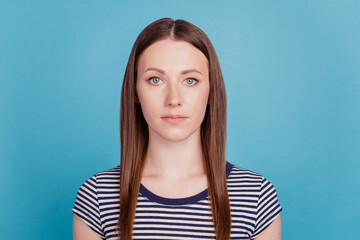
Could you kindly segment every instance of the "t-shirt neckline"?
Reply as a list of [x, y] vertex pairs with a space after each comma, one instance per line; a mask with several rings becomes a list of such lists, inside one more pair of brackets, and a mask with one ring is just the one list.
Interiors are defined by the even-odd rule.
[[[193, 204], [201, 200], [205, 200], [206, 199], [208, 195], [207, 190], [208, 192], [208, 188], [199, 193], [189, 197], [181, 198], [167, 198], [159, 196], [153, 193], [140, 183], [140, 187], [139, 192], [141, 195], [145, 197], [152, 202], [154, 202], [167, 205], [180, 205]], [[226, 176], [227, 180], [230, 173], [233, 166], [230, 162], [226, 162]]]

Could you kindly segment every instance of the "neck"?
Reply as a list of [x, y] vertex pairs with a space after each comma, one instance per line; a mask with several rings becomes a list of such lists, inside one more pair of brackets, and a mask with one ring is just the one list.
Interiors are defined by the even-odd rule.
[[168, 141], [153, 132], [149, 131], [149, 143], [145, 159], [143, 174], [143, 176], [152, 177], [159, 177], [169, 179], [183, 179], [192, 175], [205, 174], [205, 169], [203, 161], [200, 133], [200, 129], [184, 140], [180, 141]]

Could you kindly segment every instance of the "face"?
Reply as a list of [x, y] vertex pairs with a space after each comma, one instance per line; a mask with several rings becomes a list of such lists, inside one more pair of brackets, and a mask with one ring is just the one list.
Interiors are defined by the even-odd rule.
[[137, 96], [134, 98], [141, 106], [144, 117], [148, 125], [150, 138], [153, 136], [160, 137], [168, 141], [182, 141], [197, 133], [200, 137], [200, 127], [204, 117], [208, 100], [210, 86], [209, 81], [209, 74], [208, 61], [205, 55], [199, 50], [188, 42], [168, 39], [164, 39], [156, 42], [149, 46], [140, 56], [138, 62], [136, 85]]

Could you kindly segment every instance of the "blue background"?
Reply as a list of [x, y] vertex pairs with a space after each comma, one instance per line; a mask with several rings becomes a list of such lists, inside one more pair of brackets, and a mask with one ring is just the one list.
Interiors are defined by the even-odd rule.
[[227, 160], [239, 166], [261, 173], [275, 185], [283, 208], [282, 219], [283, 239], [359, 239], [360, 191], [360, 126], [360, 2], [347, 0], [249, 1], [140, 1], [0, 1], [0, 129], [1, 239], [72, 239], [72, 209], [78, 187], [96, 172], [119, 165], [119, 110], [122, 79], [132, 45], [143, 28], [151, 22], [162, 17], [182, 18], [195, 24], [205, 31], [211, 40], [218, 54], [226, 83], [228, 99], [228, 133]]

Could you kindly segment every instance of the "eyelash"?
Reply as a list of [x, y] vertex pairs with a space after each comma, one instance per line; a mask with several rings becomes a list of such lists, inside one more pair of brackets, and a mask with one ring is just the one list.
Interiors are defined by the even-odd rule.
[[[196, 85], [199, 81], [197, 79], [193, 78], [188, 78], [184, 80], [186, 81], [190, 79], [194, 80], [196, 82], [193, 84], [188, 84], [186, 85], [192, 86]], [[157, 77], [151, 77], [147, 80], [150, 82], [151, 82], [151, 84], [156, 85], [158, 85], [156, 83], [152, 83], [152, 78], [153, 79], [160, 79], [161, 81], [161, 78]]]

